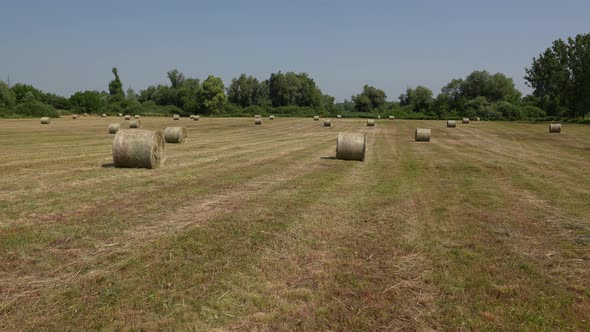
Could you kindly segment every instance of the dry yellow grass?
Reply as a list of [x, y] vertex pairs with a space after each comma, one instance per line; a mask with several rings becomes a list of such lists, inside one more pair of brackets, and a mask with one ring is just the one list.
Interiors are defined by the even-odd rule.
[[[338, 131], [367, 133], [368, 147], [365, 163], [334, 160], [336, 132], [324, 130], [308, 119], [277, 119], [254, 129], [250, 119], [203, 119], [184, 124], [191, 139], [182, 145], [166, 145], [166, 163], [154, 170], [112, 168], [111, 147], [113, 137], [104, 131], [110, 120], [92, 116], [81, 122], [54, 118], [50, 126], [41, 126], [38, 120], [0, 120], [0, 267], [0, 330], [62, 330], [131, 329], [206, 330], [210, 329], [265, 330], [583, 330], [590, 330], [590, 177], [590, 126], [566, 125], [561, 135], [550, 135], [545, 124], [503, 123], [484, 122], [447, 130], [444, 121], [388, 121], [367, 129], [365, 120], [338, 120]], [[143, 129], [161, 130], [176, 123], [172, 118], [142, 118]], [[429, 145], [412, 141], [415, 127], [430, 127], [435, 138]]]

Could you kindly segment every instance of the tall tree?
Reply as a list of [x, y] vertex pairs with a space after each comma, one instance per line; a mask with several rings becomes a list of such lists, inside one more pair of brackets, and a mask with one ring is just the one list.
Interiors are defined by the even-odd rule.
[[170, 81], [172, 87], [177, 89], [181, 87], [185, 81], [185, 79], [184, 74], [183, 74], [176, 69], [173, 69], [167, 72], [167, 76]]
[[225, 94], [225, 90], [223, 82], [221, 78], [211, 75], [205, 80], [204, 80], [199, 91], [198, 96], [199, 109], [208, 114], [217, 114], [221, 112], [223, 108], [227, 101], [227, 97]]
[[352, 100], [355, 105], [355, 109], [360, 112], [373, 112], [385, 104], [387, 96], [384, 91], [369, 85], [365, 85], [362, 92], [358, 95], [352, 96]]
[[115, 67], [111, 70], [115, 77], [109, 84], [109, 93], [111, 98], [110, 98], [112, 102], [118, 102], [122, 101], [125, 97], [123, 90], [123, 85], [118, 74], [118, 69]]

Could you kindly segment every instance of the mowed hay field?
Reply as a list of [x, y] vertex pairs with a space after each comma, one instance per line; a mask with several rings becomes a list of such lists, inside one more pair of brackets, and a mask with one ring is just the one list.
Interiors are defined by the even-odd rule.
[[[156, 170], [112, 168], [111, 146], [114, 135], [109, 135], [107, 125], [123, 119], [90, 117], [52, 119], [51, 125], [41, 125], [38, 120], [0, 120], [0, 330], [166, 329], [171, 330], [426, 330], [590, 330], [590, 126], [564, 124], [561, 134], [549, 134], [547, 124], [476, 122], [447, 129], [445, 121], [376, 120], [376, 127], [366, 127], [366, 120], [333, 119], [331, 128], [311, 119], [264, 119], [263, 126], [254, 126], [254, 119], [202, 119], [197, 121], [142, 117], [143, 128], [164, 130], [168, 126], [186, 126], [188, 137], [185, 144], [166, 144], [164, 164]], [[334, 160], [337, 132], [367, 132], [368, 148], [365, 163]], [[414, 128], [432, 128], [431, 142], [414, 142]]]

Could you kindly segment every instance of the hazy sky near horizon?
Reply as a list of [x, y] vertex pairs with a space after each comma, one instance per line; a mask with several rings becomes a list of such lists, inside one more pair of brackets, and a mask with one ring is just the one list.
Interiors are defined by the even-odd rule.
[[111, 68], [117, 66], [125, 89], [130, 87], [138, 91], [152, 84], [167, 83], [166, 72], [175, 67], [189, 77], [205, 78], [211, 74], [222, 77], [227, 87], [232, 78], [244, 73], [263, 79], [278, 70], [310, 73], [323, 92], [335, 96], [338, 102], [359, 92], [366, 83], [385, 90], [389, 100], [395, 100], [409, 86], [425, 85], [436, 93], [453, 78], [462, 78], [474, 70], [501, 72], [513, 78], [518, 88], [528, 93], [523, 79], [525, 67], [555, 39], [590, 32], [590, 1], [505, 0], [491, 1], [448, 0], [390, 1], [375, 0], [355, 1], [290, 1], [274, 0], [228, 1], [73, 1], [12, 1], [0, 0], [0, 80], [31, 84], [43, 90], [67, 96], [79, 90], [107, 90], [108, 82], [112, 79]]

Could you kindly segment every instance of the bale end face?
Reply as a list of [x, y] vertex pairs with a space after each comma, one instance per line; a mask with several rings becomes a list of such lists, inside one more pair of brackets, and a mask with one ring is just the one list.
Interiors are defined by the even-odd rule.
[[261, 118], [256, 118], [255, 121], [255, 125], [262, 125], [263, 123]]
[[366, 152], [366, 134], [360, 133], [338, 133], [337, 141], [336, 154], [336, 158], [342, 160], [349, 160], [364, 161]]
[[424, 142], [429, 142], [431, 138], [431, 130], [429, 129], [417, 128], [415, 131], [415, 141]]
[[450, 128], [455, 128], [456, 126], [456, 121], [454, 120], [447, 120], [447, 127]]
[[325, 120], [323, 124], [324, 127], [332, 127], [332, 125], [331, 120]]
[[368, 119], [367, 122], [367, 126], [373, 127], [374, 125], [375, 127], [375, 120], [373, 119]]
[[73, 116], [72, 114], [72, 119], [78, 119], [78, 115], [74, 114]]
[[560, 133], [561, 131], [561, 124], [550, 124], [549, 127], [549, 133]]
[[164, 156], [164, 139], [161, 131], [135, 130], [119, 130], [115, 136], [113, 143], [112, 150], [113, 160], [115, 167], [122, 168], [146, 168], [151, 169], [158, 168], [163, 160]]
[[167, 127], [164, 132], [164, 136], [166, 144], [167, 143], [184, 143], [184, 142], [187, 137], [186, 129], [183, 127]]

